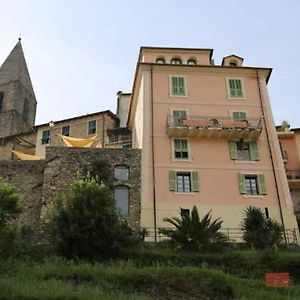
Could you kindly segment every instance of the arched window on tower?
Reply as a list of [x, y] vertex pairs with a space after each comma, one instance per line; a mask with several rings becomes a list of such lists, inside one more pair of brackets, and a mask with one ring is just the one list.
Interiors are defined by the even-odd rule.
[[29, 121], [28, 120], [29, 106], [28, 100], [29, 99], [25, 98], [23, 108], [23, 113], [22, 117], [25, 122]]
[[4, 111], [3, 110], [3, 104], [4, 96], [4, 92], [1, 92], [0, 90], [0, 112]]
[[122, 186], [116, 186], [114, 192], [115, 203], [118, 213], [123, 217], [128, 217], [129, 215], [129, 193], [130, 191], [128, 187], [126, 186], [120, 185]]

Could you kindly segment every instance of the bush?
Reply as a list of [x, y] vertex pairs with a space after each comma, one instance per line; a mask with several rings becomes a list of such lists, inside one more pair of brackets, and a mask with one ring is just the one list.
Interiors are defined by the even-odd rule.
[[18, 235], [18, 230], [17, 225], [13, 223], [19, 215], [21, 211], [19, 204], [19, 196], [16, 191], [16, 190], [12, 185], [5, 183], [0, 183], [0, 257], [4, 257], [13, 256], [16, 251], [16, 243]]
[[105, 259], [116, 257], [118, 255], [120, 248], [134, 242], [131, 231], [127, 224], [119, 220], [114, 205], [114, 200], [108, 188], [104, 185], [93, 180], [89, 181], [79, 181], [74, 184], [70, 192], [65, 199], [57, 201], [50, 227], [51, 235], [59, 253], [68, 258]]
[[164, 234], [171, 237], [171, 241], [178, 245], [181, 249], [192, 251], [206, 250], [210, 250], [219, 246], [220, 245], [224, 245], [227, 241], [226, 236], [219, 231], [223, 222], [219, 218], [213, 221], [212, 220], [211, 212], [207, 213], [201, 220], [199, 217], [197, 207], [194, 206], [192, 210], [191, 214], [187, 214], [183, 211], [181, 211], [180, 218], [175, 217], [173, 218], [165, 218], [164, 221], [169, 223], [175, 226], [175, 230], [165, 230]]
[[283, 234], [283, 228], [276, 220], [272, 219], [267, 219], [265, 215], [261, 209], [254, 207], [249, 206], [245, 211], [245, 217], [243, 220], [242, 228], [243, 232], [243, 238], [248, 245], [253, 249], [277, 249], [282, 242]]

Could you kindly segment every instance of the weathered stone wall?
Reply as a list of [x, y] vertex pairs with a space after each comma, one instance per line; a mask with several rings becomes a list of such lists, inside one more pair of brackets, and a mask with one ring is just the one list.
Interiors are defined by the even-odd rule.
[[41, 218], [45, 221], [47, 221], [48, 215], [52, 208], [53, 203], [52, 201], [61, 194], [70, 190], [71, 185], [77, 178], [78, 172], [80, 172], [87, 167], [91, 166], [92, 162], [96, 160], [104, 160], [112, 166], [111, 171], [112, 173], [115, 165], [125, 165], [129, 167], [130, 179], [126, 182], [114, 181], [114, 185], [124, 185], [130, 188], [129, 216], [128, 223], [134, 229], [138, 229], [140, 222], [140, 168], [141, 152], [137, 149], [100, 149], [94, 148], [90, 149], [86, 148], [49, 147], [48, 147], [46, 148], [46, 159], [47, 165], [44, 174], [44, 182], [42, 196], [42, 205], [43, 203]]
[[33, 229], [38, 228], [40, 221], [41, 204], [42, 188], [43, 184], [45, 163], [44, 161], [0, 161], [0, 181], [4, 182], [9, 183], [15, 186], [20, 195], [21, 204], [23, 208], [23, 213], [21, 214], [20, 221], [21, 224], [29, 226]]

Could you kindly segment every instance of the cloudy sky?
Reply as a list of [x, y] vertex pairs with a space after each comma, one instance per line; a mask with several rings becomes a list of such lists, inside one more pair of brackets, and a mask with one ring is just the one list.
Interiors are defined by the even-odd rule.
[[299, 18], [300, 0], [253, 0], [249, 1], [233, 0], [184, 0], [80, 0], [0, 0], [1, 8], [0, 46], [0, 63], [2, 63], [13, 47], [21, 34], [23, 47], [38, 102], [37, 124], [109, 109], [116, 112], [116, 91], [131, 92], [135, 67], [140, 46], [157, 46], [213, 48], [215, 64], [220, 64], [223, 57], [233, 53], [245, 58], [245, 65], [250, 66], [272, 67], [273, 71], [269, 84], [269, 89], [275, 121], [278, 125], [283, 120], [288, 120], [293, 127], [300, 127], [300, 98], [297, 93], [297, 87], [300, 83], [300, 23]]

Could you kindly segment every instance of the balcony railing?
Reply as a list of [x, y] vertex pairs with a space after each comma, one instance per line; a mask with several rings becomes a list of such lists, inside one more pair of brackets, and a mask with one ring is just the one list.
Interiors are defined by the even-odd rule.
[[131, 139], [131, 135], [111, 135], [113, 136], [108, 136], [107, 139], [106, 143], [110, 144], [111, 143], [115, 143], [119, 142], [130, 141]]
[[170, 115], [167, 120], [167, 133], [169, 136], [180, 137], [216, 137], [223, 138], [221, 137], [232, 138], [246, 138], [257, 139], [262, 131], [262, 122], [260, 118], [250, 118], [246, 120], [234, 120], [229, 118], [223, 117], [213, 117], [193, 116], [189, 116], [186, 118], [177, 118]]

